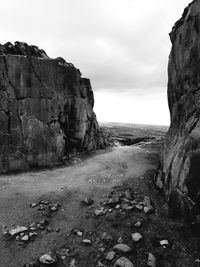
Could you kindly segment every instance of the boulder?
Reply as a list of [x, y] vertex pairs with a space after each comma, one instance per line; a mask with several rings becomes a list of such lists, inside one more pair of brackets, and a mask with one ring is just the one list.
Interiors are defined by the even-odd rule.
[[119, 258], [116, 262], [115, 261], [114, 267], [134, 267], [133, 263], [128, 259], [124, 257]]

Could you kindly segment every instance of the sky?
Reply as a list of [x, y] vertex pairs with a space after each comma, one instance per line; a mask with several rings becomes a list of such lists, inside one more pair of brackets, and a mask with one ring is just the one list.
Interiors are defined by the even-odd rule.
[[171, 45], [168, 34], [174, 24], [181, 16], [184, 9], [190, 1], [186, 0], [145, 0], [141, 1], [135, 0], [33, 0], [0, 0], [1, 7], [0, 12], [0, 43], [22, 41], [35, 45], [45, 50], [50, 57], [63, 57], [67, 62], [71, 62], [79, 69], [84, 77], [90, 78], [95, 96], [95, 111], [98, 121], [120, 122], [163, 125], [169, 125], [170, 121], [167, 99], [167, 66]]

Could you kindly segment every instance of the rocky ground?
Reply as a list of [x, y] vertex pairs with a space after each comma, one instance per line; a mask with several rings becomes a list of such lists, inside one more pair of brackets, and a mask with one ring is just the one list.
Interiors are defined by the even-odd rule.
[[137, 267], [150, 266], [154, 267], [183, 266], [200, 266], [200, 241], [197, 230], [189, 229], [181, 219], [170, 218], [163, 198], [158, 190], [154, 187], [153, 178], [159, 163], [159, 151], [161, 143], [157, 138], [149, 141], [130, 146], [119, 145], [106, 151], [98, 152], [90, 156], [78, 156], [72, 160], [71, 166], [59, 168], [51, 171], [46, 170], [14, 175], [5, 175], [0, 177], [0, 223], [2, 231], [0, 238], [0, 266], [4, 267], [37, 266], [68, 266], [72, 267], [87, 266], [114, 266]]

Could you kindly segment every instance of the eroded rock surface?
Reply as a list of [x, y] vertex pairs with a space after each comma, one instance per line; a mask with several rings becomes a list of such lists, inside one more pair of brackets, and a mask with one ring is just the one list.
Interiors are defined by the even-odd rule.
[[4, 45], [0, 45], [0, 173], [5, 172], [28, 169], [31, 167], [46, 166], [50, 166], [61, 160], [68, 152], [85, 150], [89, 151], [104, 146], [104, 139], [97, 122], [96, 117], [93, 111], [94, 100], [92, 88], [89, 79], [82, 78], [80, 71], [71, 64], [60, 58], [53, 59], [49, 58], [45, 52], [35, 46], [29, 46], [25, 43], [15, 42], [15, 46], [8, 42]]
[[157, 179], [157, 183], [159, 187], [164, 189], [169, 198], [169, 203], [174, 213], [184, 215], [187, 217], [195, 213], [199, 213], [200, 201], [200, 112], [200, 1], [195, 0], [185, 9], [182, 17], [174, 26], [170, 35], [172, 47], [169, 59], [168, 72], [168, 99], [171, 118], [171, 124], [166, 138], [166, 142], [163, 154], [162, 170]]

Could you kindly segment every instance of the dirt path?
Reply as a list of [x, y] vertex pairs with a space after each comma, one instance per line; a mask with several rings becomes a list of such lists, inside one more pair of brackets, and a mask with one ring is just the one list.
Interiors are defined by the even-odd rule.
[[[105, 255], [120, 236], [131, 246], [136, 248], [135, 252], [128, 256], [137, 267], [146, 266], [148, 252], [154, 252], [160, 262], [158, 266], [194, 266], [186, 264], [194, 263], [194, 256], [181, 250], [180, 246], [185, 249], [184, 241], [180, 241], [179, 227], [173, 233], [174, 224], [165, 229], [166, 223], [171, 223], [165, 214], [164, 207], [154, 190], [149, 191], [149, 178], [158, 165], [158, 155], [151, 145], [150, 149], [139, 146], [119, 146], [112, 149], [112, 151], [97, 154], [72, 166], [49, 171], [33, 172], [15, 175], [5, 175], [0, 177], [0, 225], [3, 230], [9, 230], [18, 226], [28, 226], [32, 223], [47, 219], [49, 224], [39, 231], [34, 241], [23, 242], [7, 239], [1, 234], [0, 241], [0, 267], [18, 267], [35, 260], [43, 254], [49, 251], [54, 251], [65, 254], [56, 266], [97, 266], [103, 261], [105, 266], [113, 266], [114, 261], [105, 261]], [[94, 217], [94, 209], [101, 206], [105, 200], [119, 192], [123, 195], [128, 188], [139, 202], [146, 195], [150, 195], [155, 204], [155, 213], [151, 215], [131, 211], [127, 213], [122, 211], [111, 210], [102, 216]], [[174, 238], [178, 240], [178, 258], [174, 249], [172, 255], [167, 264], [166, 257], [160, 257], [159, 250], [163, 250], [157, 244], [158, 239], [173, 239], [173, 244], [175, 244]], [[144, 228], [141, 228], [142, 235], [146, 237], [138, 245], [132, 244], [130, 238], [133, 229], [132, 223], [141, 220]], [[37, 202], [44, 200], [60, 204], [58, 211], [50, 213], [48, 209], [38, 210], [38, 206], [34, 208], [30, 208], [30, 203]], [[109, 244], [101, 244], [101, 237], [103, 232], [107, 232], [113, 237]], [[87, 207], [81, 206], [81, 201], [87, 197], [94, 200], [94, 204]], [[89, 238], [93, 244], [88, 248], [81, 244], [82, 238]], [[70, 233], [74, 229], [79, 229], [84, 236], [80, 237]], [[178, 265], [169, 265], [176, 259]], [[172, 232], [174, 236], [171, 238]]]

